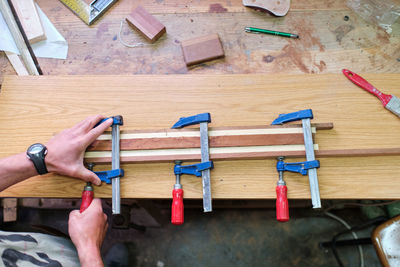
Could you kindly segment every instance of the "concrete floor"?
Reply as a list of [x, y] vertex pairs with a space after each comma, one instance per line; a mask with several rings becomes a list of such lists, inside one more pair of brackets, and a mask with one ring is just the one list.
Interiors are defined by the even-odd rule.
[[[337, 233], [343, 231], [344, 227], [336, 221], [326, 217], [307, 208], [298, 208], [291, 210], [291, 218], [289, 222], [279, 224], [275, 219], [275, 211], [271, 209], [215, 209], [212, 213], [204, 214], [201, 209], [185, 209], [185, 223], [179, 227], [168, 223], [159, 228], [147, 228], [145, 232], [133, 230], [110, 229], [103, 246], [104, 255], [114, 245], [119, 242], [124, 243], [129, 252], [129, 266], [219, 266], [338, 266], [331, 251], [320, 248], [319, 242], [328, 241]], [[18, 223], [47, 225], [67, 234], [68, 210], [49, 210], [25, 208], [19, 210]], [[359, 256], [356, 247], [347, 247], [337, 249], [345, 266], [359, 266]], [[355, 225], [366, 220], [358, 209], [348, 209], [335, 212], [351, 224]], [[380, 266], [379, 262], [372, 245], [363, 245], [365, 266]], [[370, 236], [370, 229], [360, 234], [360, 238]], [[168, 217], [169, 210], [165, 209], [164, 213]]]

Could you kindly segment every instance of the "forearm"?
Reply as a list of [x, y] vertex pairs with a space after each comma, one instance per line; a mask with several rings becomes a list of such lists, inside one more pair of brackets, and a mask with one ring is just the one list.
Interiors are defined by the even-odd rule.
[[12, 185], [22, 181], [33, 176], [38, 175], [38, 174], [32, 162], [27, 158], [26, 153], [21, 153], [6, 158], [0, 159], [0, 192]]
[[77, 248], [80, 262], [82, 267], [103, 267], [104, 265], [101, 257], [100, 250], [100, 249], [94, 246], [89, 246], [88, 244], [88, 247], [82, 248]]

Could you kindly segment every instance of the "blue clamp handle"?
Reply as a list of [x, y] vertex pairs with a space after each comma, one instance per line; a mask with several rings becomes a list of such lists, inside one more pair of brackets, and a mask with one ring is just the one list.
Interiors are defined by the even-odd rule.
[[277, 119], [274, 120], [271, 125], [277, 125], [282, 124], [288, 122], [300, 120], [310, 118], [308, 119], [313, 119], [313, 114], [311, 109], [305, 109], [307, 110], [302, 110], [295, 112], [284, 114], [280, 114]]
[[123, 177], [124, 175], [124, 170], [122, 169], [113, 169], [115, 170], [100, 171], [94, 172], [100, 179], [102, 181], [106, 182], [107, 184], [111, 184], [111, 180], [112, 178]]
[[211, 117], [210, 113], [203, 113], [188, 117], [183, 117], [178, 120], [172, 127], [172, 129], [182, 128], [186, 126], [197, 124], [204, 122], [210, 123], [211, 121]]
[[277, 166], [276, 167], [278, 172], [288, 171], [293, 172], [301, 173], [303, 175], [307, 175], [308, 171], [308, 169], [319, 168], [320, 164], [319, 160], [308, 161], [302, 162], [289, 163], [285, 163], [285, 162], [281, 160], [277, 162]]
[[106, 118], [103, 119], [94, 126], [94, 128], [96, 127], [110, 118], [114, 119], [113, 120], [112, 126], [113, 125], [123, 125], [123, 117], [121, 115], [117, 115], [115, 116], [114, 116]]
[[208, 162], [197, 163], [199, 164], [186, 165], [182, 165], [176, 164], [174, 167], [174, 174], [177, 175], [187, 174], [194, 175], [198, 177], [201, 177], [202, 175], [202, 171], [209, 169], [211, 169], [214, 167], [212, 161], [206, 161]]

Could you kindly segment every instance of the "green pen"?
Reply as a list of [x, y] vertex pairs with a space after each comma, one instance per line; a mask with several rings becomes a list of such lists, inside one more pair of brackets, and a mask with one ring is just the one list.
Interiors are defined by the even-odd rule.
[[246, 27], [245, 30], [247, 32], [260, 33], [274, 35], [286, 37], [291, 38], [299, 38], [299, 35], [290, 33], [275, 31], [264, 29], [257, 28], [251, 27]]

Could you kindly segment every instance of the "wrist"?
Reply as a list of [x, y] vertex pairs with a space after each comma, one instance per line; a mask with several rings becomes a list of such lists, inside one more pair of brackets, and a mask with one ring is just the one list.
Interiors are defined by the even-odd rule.
[[55, 156], [55, 152], [52, 147], [47, 147], [47, 154], [45, 158], [45, 162], [48, 172], [57, 172], [57, 163], [56, 165], [57, 160]]
[[87, 244], [82, 247], [77, 247], [78, 254], [80, 262], [82, 267], [88, 266], [92, 267], [93, 266], [104, 266], [103, 263], [101, 256], [100, 249], [98, 246], [94, 245]]

